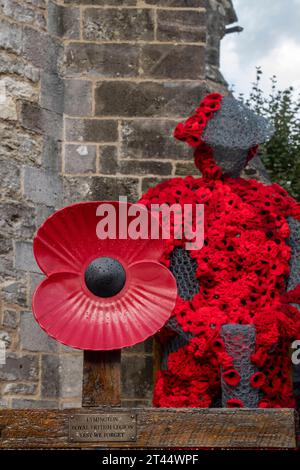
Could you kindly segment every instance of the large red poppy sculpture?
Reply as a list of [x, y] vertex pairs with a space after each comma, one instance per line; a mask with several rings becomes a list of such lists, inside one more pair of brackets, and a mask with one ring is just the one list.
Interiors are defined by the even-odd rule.
[[[125, 238], [123, 232], [123, 239], [111, 237], [104, 239], [98, 237], [96, 229], [99, 219], [96, 212], [101, 202], [83, 202], [66, 207], [51, 215], [40, 227], [34, 240], [34, 254], [39, 266], [46, 276], [36, 289], [33, 298], [33, 313], [40, 326], [52, 337], [64, 344], [75, 348], [89, 350], [107, 350], [124, 348], [143, 341], [155, 333], [166, 323], [172, 312], [176, 299], [176, 282], [170, 271], [158, 262], [164, 250], [163, 240]], [[131, 205], [123, 203], [111, 202], [115, 210], [117, 227], [115, 232], [119, 234], [119, 213]], [[149, 225], [151, 220], [149, 213]]]

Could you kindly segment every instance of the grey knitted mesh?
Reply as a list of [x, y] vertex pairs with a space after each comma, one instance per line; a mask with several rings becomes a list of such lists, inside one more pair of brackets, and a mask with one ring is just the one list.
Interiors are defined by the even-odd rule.
[[[287, 284], [287, 291], [294, 289], [300, 282], [300, 221], [297, 220], [289, 216], [288, 221], [291, 233], [290, 234], [289, 244], [290, 244], [292, 252], [291, 251], [290, 266], [290, 275]], [[300, 364], [298, 365], [293, 365], [293, 372], [294, 390], [295, 396], [297, 400], [297, 407], [300, 408], [300, 388], [299, 384], [300, 370]], [[291, 304], [296, 307], [300, 313], [300, 304]]]
[[247, 150], [256, 145], [264, 142], [270, 139], [274, 132], [274, 127], [267, 119], [257, 115], [243, 104], [230, 96], [222, 98], [221, 106], [212, 119], [208, 121], [202, 137], [205, 142], [211, 146], [216, 146], [230, 149], [242, 149]]
[[234, 177], [239, 175], [246, 165], [247, 155], [250, 148], [266, 141], [270, 139], [274, 132], [274, 127], [270, 122], [261, 116], [257, 115], [243, 104], [232, 97], [223, 97], [220, 109], [215, 113], [213, 118], [209, 120], [202, 136], [203, 141], [213, 148], [215, 162], [220, 166], [224, 173]]
[[294, 289], [300, 282], [300, 221], [297, 220], [289, 216], [288, 220], [290, 231], [289, 245], [291, 246], [290, 271], [290, 275], [287, 284], [287, 291]]
[[234, 177], [238, 177], [246, 166], [247, 162], [248, 150], [238, 149], [230, 149], [219, 146], [212, 146], [215, 160], [217, 164], [222, 170], [224, 174]]
[[253, 373], [257, 372], [257, 368], [252, 364], [250, 359], [255, 349], [255, 340], [256, 336], [255, 331], [255, 327], [251, 325], [227, 324], [222, 327], [221, 332], [221, 336], [225, 344], [226, 352], [234, 359], [234, 366], [240, 375], [240, 382], [237, 386], [233, 387], [229, 385], [221, 377], [222, 397], [222, 406], [226, 408], [227, 400], [233, 398], [241, 400], [245, 407], [253, 408], [257, 407], [259, 401], [262, 393], [257, 389], [253, 388], [250, 383], [250, 378]]
[[[176, 280], [179, 296], [185, 300], [191, 299], [199, 290], [199, 282], [196, 277], [197, 264], [195, 259], [193, 259], [185, 249], [181, 247], [175, 247], [170, 256], [170, 270], [173, 274]], [[166, 327], [176, 332], [178, 336], [170, 340], [164, 347], [162, 355], [162, 369], [166, 369], [169, 354], [176, 351], [181, 347], [187, 344], [188, 342], [193, 336], [192, 334], [184, 331], [179, 324], [176, 318], [173, 317], [167, 322]]]
[[199, 290], [199, 282], [196, 277], [197, 264], [196, 260], [191, 257], [187, 250], [181, 247], [175, 247], [171, 254], [170, 261], [170, 270], [174, 276], [176, 280], [179, 295], [182, 299], [186, 300], [190, 300]]

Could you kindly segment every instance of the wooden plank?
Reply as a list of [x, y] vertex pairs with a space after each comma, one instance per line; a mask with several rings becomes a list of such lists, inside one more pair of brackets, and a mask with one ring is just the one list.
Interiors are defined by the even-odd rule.
[[296, 447], [295, 424], [295, 410], [289, 409], [173, 409], [133, 408], [129, 410], [137, 418], [137, 436], [136, 441], [123, 443], [109, 442], [96, 442], [72, 443], [69, 438], [69, 422], [72, 415], [86, 413], [101, 415], [101, 413], [128, 413], [129, 408], [105, 408], [100, 409], [90, 408], [67, 410], [0, 410], [0, 448], [91, 448], [95, 447], [108, 448], [185, 448], [215, 448], [292, 449]]
[[115, 350], [111, 351], [84, 351], [83, 376], [82, 406], [96, 407], [106, 405], [110, 405], [119, 406], [121, 402], [121, 395], [120, 390], [121, 386], [120, 377], [121, 350]]

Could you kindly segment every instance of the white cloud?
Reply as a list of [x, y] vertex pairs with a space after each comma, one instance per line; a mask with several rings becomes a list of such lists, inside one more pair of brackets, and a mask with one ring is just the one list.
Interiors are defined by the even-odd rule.
[[290, 8], [286, 9], [286, 0], [252, 0], [251, 5], [245, 0], [235, 0], [234, 4], [239, 20], [239, 24], [245, 28], [241, 34], [231, 34], [222, 39], [221, 52], [221, 71], [230, 85], [234, 85], [235, 94], [242, 92], [247, 95], [255, 78], [255, 66], [261, 66], [264, 73], [261, 87], [267, 92], [270, 88], [270, 78], [273, 74], [277, 76], [279, 88], [283, 89], [292, 86], [300, 93], [300, 31], [299, 27], [300, 9], [300, 0], [290, 0]]

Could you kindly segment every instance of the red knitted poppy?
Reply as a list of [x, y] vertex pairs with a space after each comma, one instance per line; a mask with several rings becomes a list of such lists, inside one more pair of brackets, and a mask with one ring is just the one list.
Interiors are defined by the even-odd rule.
[[[195, 155], [196, 163], [204, 173], [203, 177], [175, 178], [149, 189], [140, 202], [150, 208], [152, 203], [205, 204], [204, 248], [189, 252], [197, 264], [197, 278], [199, 282], [199, 292], [190, 300], [186, 301], [178, 297], [173, 313], [182, 329], [195, 335], [189, 343], [169, 355], [168, 370], [159, 371], [154, 392], [154, 405], [174, 407], [188, 406], [195, 407], [211, 406], [220, 394], [220, 372], [234, 367], [233, 360], [224, 350], [224, 345], [220, 335], [221, 326], [228, 323], [253, 324], [256, 330], [256, 349], [251, 359], [262, 374], [251, 378], [252, 387], [258, 383], [263, 396], [259, 406], [276, 407], [294, 407], [294, 402], [291, 377], [291, 363], [289, 349], [291, 342], [300, 336], [300, 316], [298, 310], [287, 302], [286, 283], [290, 271], [289, 264], [291, 250], [288, 242], [290, 231], [287, 217], [292, 216], [300, 221], [300, 206], [277, 184], [265, 185], [257, 181], [224, 176], [214, 162], [211, 149], [201, 141], [204, 121], [210, 118], [220, 104], [221, 96], [214, 93], [185, 124], [178, 125], [175, 131], [176, 137], [186, 141], [196, 149]], [[166, 246], [162, 261], [166, 266], [170, 266], [170, 255], [176, 245], [184, 244], [186, 240], [175, 240], [172, 236]], [[293, 300], [300, 300], [300, 295], [295, 290]], [[163, 343], [166, 337], [164, 328], [160, 337]], [[241, 406], [244, 404], [233, 402], [227, 406]]]

